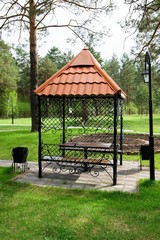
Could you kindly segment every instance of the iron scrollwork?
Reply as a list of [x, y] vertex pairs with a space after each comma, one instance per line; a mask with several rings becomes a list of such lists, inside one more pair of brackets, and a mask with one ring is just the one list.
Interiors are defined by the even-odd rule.
[[[41, 141], [45, 140], [41, 145], [41, 156], [40, 160], [45, 162], [42, 172], [47, 167], [52, 167], [53, 173], [67, 172], [70, 174], [79, 174], [87, 171], [92, 176], [97, 177], [103, 169], [113, 179], [111, 175], [108, 171], [109, 164], [100, 164], [100, 160], [106, 160], [113, 159], [113, 155], [114, 147], [113, 149], [114, 136], [115, 128], [114, 123], [121, 127], [120, 122], [123, 109], [123, 101], [118, 98], [118, 111], [116, 121], [114, 118], [114, 98], [106, 98], [100, 97], [96, 98], [74, 97], [67, 98], [51, 97], [41, 97], [41, 117], [40, 121], [41, 127]], [[66, 142], [93, 142], [112, 143], [112, 156], [110, 153], [106, 154], [105, 151], [96, 151], [87, 153], [89, 159], [96, 159], [98, 164], [92, 164], [88, 161], [87, 166], [82, 162], [85, 157], [83, 149], [78, 150], [60, 149], [59, 144]], [[75, 158], [76, 156], [75, 162], [59, 161], [62, 157], [71, 158]], [[122, 144], [122, 138], [116, 135], [117, 141], [117, 146]], [[114, 168], [113, 164], [110, 164], [110, 167]], [[45, 160], [45, 155], [49, 159]]]
[[[86, 168], [86, 165], [83, 163], [71, 163], [56, 161], [46, 161], [46, 163], [44, 167], [43, 166], [43, 170], [47, 167], [51, 165], [51, 164], [53, 165], [52, 168], [53, 173], [57, 174], [67, 172], [69, 174], [76, 174], [80, 175], [82, 173], [88, 173], [93, 177], [98, 177], [102, 171], [102, 169], [113, 179], [112, 175], [108, 172], [108, 166], [103, 165], [99, 164], [88, 164]], [[111, 165], [112, 167], [112, 164]]]

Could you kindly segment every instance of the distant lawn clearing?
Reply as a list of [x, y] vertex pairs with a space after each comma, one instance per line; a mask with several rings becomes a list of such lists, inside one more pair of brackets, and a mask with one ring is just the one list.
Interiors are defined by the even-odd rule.
[[[15, 120], [14, 118], [14, 122], [13, 127], [15, 123], [16, 126], [16, 124], [27, 125], [31, 126], [31, 118], [16, 118]], [[11, 118], [9, 119], [0, 119], [0, 126], [1, 124], [6, 125], [12, 125], [12, 119]]]
[[[38, 133], [31, 133], [30, 131], [31, 119], [29, 118], [25, 118], [21, 119], [16, 119], [14, 120], [15, 124], [13, 126], [11, 123], [11, 119], [0, 119], [0, 137], [1, 141], [0, 150], [0, 159], [12, 159], [11, 151], [13, 147], [21, 146], [28, 147], [29, 151], [29, 153], [28, 160], [33, 161], [37, 161], [38, 159]], [[143, 116], [135, 115], [124, 115], [124, 128], [125, 132], [130, 131], [134, 133], [140, 132], [144, 132], [147, 133], [149, 128], [149, 123], [148, 116], [144, 115]], [[160, 115], [154, 115], [154, 132], [160, 134]], [[124, 155], [124, 160], [135, 160], [139, 161], [139, 155]], [[155, 154], [155, 164], [156, 168], [160, 169], [160, 154]], [[51, 140], [55, 142], [55, 143], [59, 143], [59, 137], [58, 135], [54, 135]], [[146, 161], [145, 164], [148, 164], [148, 161]]]
[[[127, 130], [137, 133], [135, 132], [145, 133], [149, 133], [149, 116], [143, 115], [124, 115], [124, 130], [127, 131]], [[153, 123], [154, 133], [156, 134], [160, 134], [160, 115], [154, 115], [153, 118]]]
[[[123, 116], [124, 120], [124, 130], [126, 131], [138, 132], [142, 132], [148, 133], [149, 131], [149, 116], [147, 115], [125, 115]], [[14, 123], [15, 125], [12, 125], [12, 123], [11, 119], [0, 119], [0, 129], [3, 127], [5, 127], [1, 125], [10, 125], [11, 129], [14, 129], [15, 126], [16, 125], [18, 124], [31, 126], [31, 119], [29, 118], [17, 118], [19, 119], [14, 119]], [[160, 119], [160, 115], [158, 114], [154, 114], [153, 118], [154, 132], [155, 133], [160, 134], [160, 123], [159, 125]]]

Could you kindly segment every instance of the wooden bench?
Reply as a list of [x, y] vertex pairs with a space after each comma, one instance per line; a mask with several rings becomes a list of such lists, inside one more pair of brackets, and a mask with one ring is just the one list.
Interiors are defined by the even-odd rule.
[[61, 150], [66, 150], [83, 151], [84, 153], [84, 159], [87, 159], [88, 157], [88, 152], [94, 152], [107, 153], [111, 152], [111, 149], [112, 143], [108, 143], [94, 142], [67, 142], [65, 143], [60, 145]]
[[[69, 173], [73, 173], [71, 174], [77, 173], [88, 172], [93, 176], [98, 176], [100, 171], [103, 170], [107, 172], [113, 181], [114, 182], [115, 177], [114, 168], [115, 168], [114, 164], [113, 155], [110, 159], [110, 154], [114, 154], [113, 144], [112, 143], [96, 142], [67, 142], [59, 145], [59, 149], [62, 153], [60, 155], [54, 156], [54, 152], [52, 148], [52, 144], [44, 144], [45, 151], [44, 152], [42, 157], [41, 155], [41, 161], [45, 161], [46, 162], [44, 166], [39, 168], [43, 170], [42, 171], [48, 166], [52, 164], [53, 168], [52, 169], [54, 173], [58, 173], [63, 172], [69, 170]], [[113, 169], [113, 175], [108, 172], [108, 166], [111, 166]], [[80, 156], [73, 152], [73, 154], [72, 151], [81, 152], [85, 153], [84, 154]], [[97, 153], [101, 153], [98, 156]], [[41, 176], [41, 173], [39, 173], [39, 176]], [[108, 154], [108, 156], [105, 155]]]
[[54, 173], [58, 173], [67, 171], [67, 169], [70, 174], [80, 174], [83, 172], [87, 172], [94, 177], [97, 177], [99, 174], [100, 170], [104, 169], [103, 170], [108, 173], [108, 174], [111, 178], [113, 181], [113, 176], [108, 172], [107, 167], [108, 166], [112, 166], [113, 168], [113, 163], [106, 159], [94, 159], [86, 158], [88, 159], [82, 158], [75, 158], [59, 157], [51, 156], [53, 157], [47, 156], [44, 157], [41, 159], [46, 162], [45, 166], [43, 167], [42, 171], [47, 167], [52, 164], [52, 169]]

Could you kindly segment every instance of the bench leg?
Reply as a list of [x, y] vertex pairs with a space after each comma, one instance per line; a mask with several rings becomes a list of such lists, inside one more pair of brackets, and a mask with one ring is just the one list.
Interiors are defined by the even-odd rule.
[[88, 167], [87, 163], [84, 163], [84, 172], [87, 172], [88, 171]]

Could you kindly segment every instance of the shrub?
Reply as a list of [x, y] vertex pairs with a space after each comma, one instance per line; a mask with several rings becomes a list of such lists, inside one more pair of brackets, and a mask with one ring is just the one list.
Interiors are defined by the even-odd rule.
[[130, 115], [131, 114], [137, 114], [138, 112], [138, 110], [136, 106], [133, 102], [129, 102], [125, 107], [125, 113]]
[[18, 117], [23, 117], [21, 118], [30, 117], [31, 116], [30, 109], [30, 105], [29, 101], [21, 100], [19, 100], [18, 103], [18, 107], [19, 113]]

